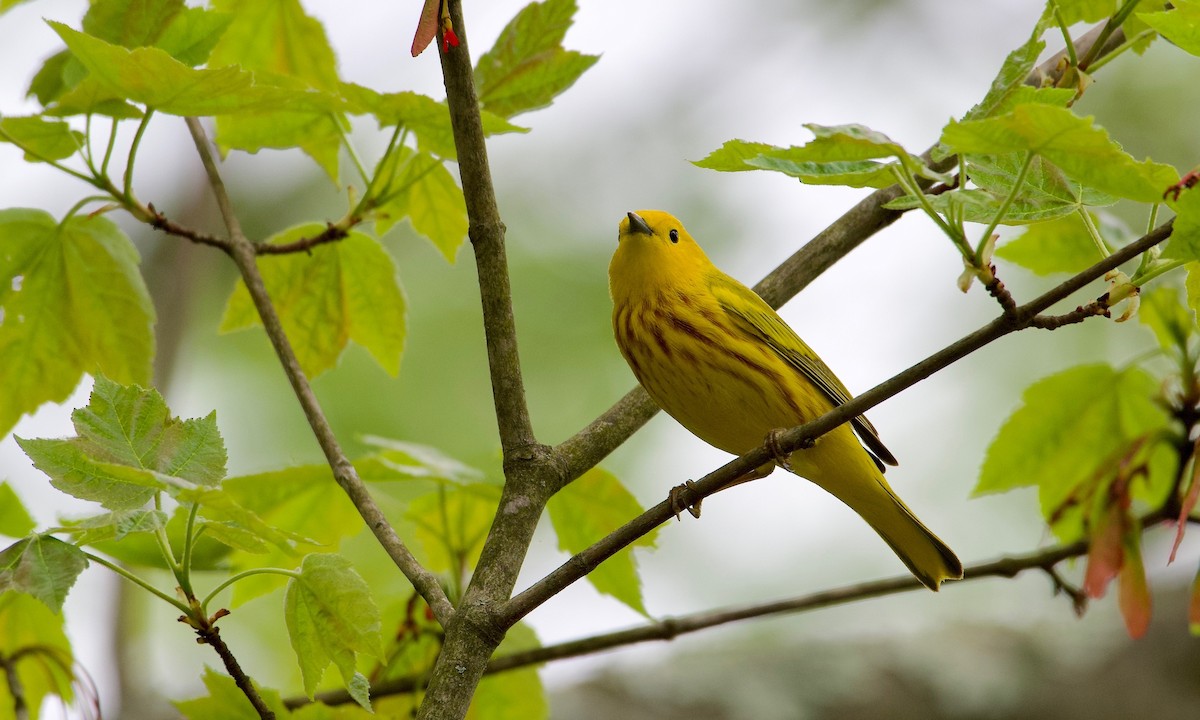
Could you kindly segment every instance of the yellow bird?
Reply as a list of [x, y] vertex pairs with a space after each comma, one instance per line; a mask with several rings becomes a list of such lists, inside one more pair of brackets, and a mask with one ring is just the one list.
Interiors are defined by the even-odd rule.
[[[774, 432], [808, 422], [851, 399], [850, 393], [812, 349], [756, 293], [715, 267], [677, 219], [662, 211], [629, 212], [619, 225], [619, 244], [609, 268], [615, 340], [636, 377], [659, 406], [699, 438], [728, 453], [740, 455], [764, 444]], [[868, 420], [862, 415], [817, 439], [813, 447], [796, 451], [777, 463], [824, 488], [864, 518], [924, 585], [936, 591], [943, 580], [962, 578], [962, 565], [951, 549], [923, 525], [891, 489], [882, 474], [883, 464], [897, 464]], [[769, 464], [744, 480], [768, 475], [775, 465]]]

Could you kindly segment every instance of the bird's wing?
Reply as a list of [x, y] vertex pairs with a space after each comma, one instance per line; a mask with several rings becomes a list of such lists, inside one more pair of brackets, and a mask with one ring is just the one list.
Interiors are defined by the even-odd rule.
[[[781, 357], [798, 370], [836, 406], [844, 404], [852, 398], [850, 392], [813, 350], [755, 293], [728, 276], [713, 278], [711, 289], [719, 304], [736, 325], [749, 335], [764, 342]], [[869, 450], [884, 464], [897, 465], [896, 459], [881, 441], [875, 428], [865, 416], [859, 415], [851, 421], [851, 425]]]

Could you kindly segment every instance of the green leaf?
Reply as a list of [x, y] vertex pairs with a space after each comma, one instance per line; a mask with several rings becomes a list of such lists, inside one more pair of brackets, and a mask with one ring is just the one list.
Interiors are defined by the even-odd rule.
[[[305, 13], [298, 0], [216, 0], [214, 9], [228, 12], [233, 19], [211, 54], [210, 66], [235, 65], [256, 73], [299, 82], [298, 88], [310, 87], [334, 93], [339, 89], [335, 58], [321, 23]], [[333, 112], [279, 109], [268, 112], [217, 117], [216, 140], [223, 153], [232, 148], [255, 152], [263, 148], [299, 147], [317, 162], [334, 183], [338, 182], [343, 119]]]
[[[14, 672], [28, 707], [33, 711], [41, 707], [45, 698], [52, 695], [59, 697], [65, 704], [73, 701], [72, 684], [74, 680], [72, 650], [64, 630], [65, 618], [28, 594], [11, 592], [0, 594], [0, 656], [10, 659], [7, 672]], [[13, 699], [10, 693], [11, 682], [0, 682], [0, 706], [10, 711], [6, 718], [12, 718]], [[34, 720], [39, 716], [31, 712], [30, 717]], [[18, 662], [18, 652], [22, 656]]]
[[74, 30], [60, 23], [50, 22], [51, 27], [60, 35], [73, 54], [100, 83], [119, 96], [146, 105], [164, 113], [185, 116], [203, 116], [272, 110], [332, 112], [340, 108], [341, 102], [326, 92], [255, 84], [253, 74], [236, 66], [202, 69], [190, 68], [159, 48], [146, 47], [129, 50]]
[[56, 613], [60, 612], [67, 594], [79, 575], [89, 563], [81, 550], [50, 535], [33, 535], [19, 541], [0, 552], [0, 594], [10, 591], [22, 592], [35, 597]]
[[12, 537], [21, 537], [32, 531], [37, 525], [23, 505], [12, 486], [7, 482], [0, 482], [0, 535]]
[[1084, 184], [1113, 195], [1145, 202], [1161, 201], [1163, 189], [1177, 181], [1178, 174], [1173, 167], [1151, 161], [1137, 162], [1108, 136], [1108, 132], [1094, 125], [1091, 118], [1081, 118], [1066, 109], [1044, 104], [1025, 104], [1015, 107], [1011, 113], [981, 120], [953, 121], [944, 129], [941, 142], [955, 152], [993, 155], [1014, 152], [1034, 152], [1058, 166], [1069, 176]]
[[[1078, 508], [1086, 498], [1086, 494], [1114, 472], [1117, 459], [1134, 449], [1136, 443], [1170, 427], [1170, 418], [1157, 402], [1159, 381], [1135, 366], [1118, 372], [1108, 365], [1081, 365], [1040, 380], [1025, 391], [1022, 406], [1010, 416], [988, 448], [975, 494], [987, 494], [1027, 486], [1038, 486], [1044, 515], [1054, 521], [1068, 504]], [[1065, 539], [1073, 536], [1077, 528], [1056, 526], [1056, 532]]]
[[45, 107], [83, 79], [87, 74], [86, 69], [71, 54], [69, 50], [64, 49], [47, 59], [35, 75], [27, 92], [27, 97], [34, 96]]
[[377, 172], [391, 178], [388, 190], [376, 212], [376, 233], [382, 236], [396, 223], [407, 216], [415, 231], [431, 240], [449, 262], [454, 263], [459, 248], [466, 239], [469, 226], [462, 191], [442, 162], [431, 155], [401, 146]]
[[[350, 83], [341, 83], [341, 94], [351, 105], [350, 112], [357, 114], [372, 114], [382, 128], [400, 125], [406, 130], [416, 135], [418, 149], [454, 161], [456, 154], [448, 108], [445, 102], [440, 102], [419, 93], [404, 91], [393, 93], [381, 93], [366, 87]], [[481, 110], [482, 124], [485, 136], [514, 132], [527, 133], [529, 129], [512, 124], [508, 120], [486, 110]]]
[[1042, 15], [1036, 23], [1028, 40], [1008, 55], [984, 98], [963, 116], [963, 120], [974, 120], [1009, 111], [1005, 107], [1006, 99], [1026, 85], [1026, 80], [1037, 65], [1037, 61], [1045, 47], [1045, 42], [1041, 39], [1047, 29], [1054, 24], [1054, 20], [1051, 7], [1047, 6]]
[[1191, 54], [1200, 56], [1200, 3], [1193, 0], [1183, 0], [1171, 3], [1174, 7], [1169, 10], [1158, 12], [1137, 13], [1137, 17], [1172, 43]]
[[193, 67], [205, 63], [232, 21], [233, 15], [197, 7], [187, 7], [174, 17], [154, 44], [182, 63]]
[[94, 78], [89, 76], [59, 96], [55, 102], [47, 108], [44, 115], [66, 117], [76, 115], [102, 115], [119, 119], [139, 119], [145, 114], [135, 106], [125, 101], [121, 95]]
[[[183, 717], [189, 720], [259, 720], [260, 716], [233, 678], [206, 667], [201, 679], [208, 691], [208, 696], [184, 701], [174, 701], [173, 704]], [[265, 703], [280, 720], [293, 717], [282, 701], [278, 691], [256, 685], [256, 689]]]
[[[485, 676], [479, 685], [467, 715], [467, 720], [543, 720], [550, 716], [546, 693], [536, 668], [531, 667], [514, 671]], [[497, 652], [499, 656], [537, 648], [542, 646], [532, 628], [519, 622], [506, 633], [505, 638]]]
[[745, 141], [736, 139], [727, 141], [719, 149], [712, 152], [702, 160], [692, 162], [699, 167], [724, 172], [737, 172], [761, 169], [749, 164], [749, 161], [765, 154], [785, 149], [769, 144]]
[[312, 554], [304, 557], [297, 577], [290, 581], [285, 596], [285, 617], [292, 645], [300, 664], [306, 694], [311, 698], [327, 666], [332, 662], [338, 669], [348, 690], [359, 704], [369, 709], [369, 700], [366, 696], [365, 679], [355, 671], [357, 653], [368, 654], [380, 660], [384, 660], [380, 614], [366, 583], [345, 557], [331, 554]]
[[77, 498], [96, 502], [111, 510], [126, 510], [140, 508], [151, 499], [156, 491], [165, 490], [166, 484], [158, 480], [152, 471], [98, 460], [93, 457], [94, 446], [79, 438], [65, 440], [43, 439], [24, 439], [17, 437], [18, 444], [31, 459], [35, 467], [50, 477], [51, 485], [63, 492]]
[[[559, 549], [575, 555], [644, 511], [633, 496], [616, 477], [601, 469], [594, 468], [583, 475], [561, 492], [552, 497], [547, 506], [551, 522], [558, 537]], [[648, 616], [641, 593], [641, 584], [632, 552], [634, 546], [653, 546], [655, 533], [650, 533], [605, 561], [586, 577], [600, 593], [611, 595], [641, 614]]]
[[[311, 378], [334, 366], [349, 340], [362, 344], [386, 371], [393, 376], [398, 373], [405, 337], [405, 299], [397, 278], [394, 262], [377, 240], [359, 232], [351, 232], [343, 240], [314, 247], [310, 252], [265, 257], [260, 265], [264, 281], [303, 369]], [[261, 324], [244, 284], [239, 283], [229, 298], [220, 327], [220, 332], [230, 332]], [[270, 238], [268, 242], [282, 244], [318, 235], [326, 229], [320, 223], [295, 226]]]
[[152, 533], [167, 527], [168, 515], [160, 510], [134, 509], [107, 513], [78, 520], [64, 521], [64, 530], [72, 535], [75, 545], [89, 545], [99, 542], [120, 540], [132, 534], [143, 533]]
[[103, 377], [97, 377], [88, 406], [72, 412], [73, 424], [81, 439], [88, 443], [87, 450], [97, 458], [180, 478], [202, 485], [216, 485], [225, 475], [227, 457], [223, 441], [216, 426], [215, 412], [202, 419], [179, 420], [171, 415], [161, 395], [155, 390], [135, 386], [124, 387]]
[[[167, 570], [161, 547], [156, 539], [149, 533], [135, 532], [118, 539], [89, 538], [88, 543], [107, 556], [126, 564]], [[203, 533], [194, 540], [190, 568], [194, 571], [217, 570], [228, 573], [230, 549]], [[190, 507], [178, 506], [165, 525], [170, 547], [179, 549], [184, 547]], [[67, 531], [72, 531], [68, 524]]]
[[1153, 332], [1161, 348], [1171, 352], [1186, 351], [1191, 337], [1196, 331], [1196, 318], [1194, 312], [1184, 301], [1176, 287], [1168, 285], [1160, 285], [1149, 290], [1143, 289], [1140, 295], [1138, 319]]
[[1080, 22], [1095, 23], [1108, 18], [1116, 12], [1117, 0], [1054, 0], [1054, 4], [1057, 8], [1065, 24], [1070, 25]]
[[6, 141], [15, 144], [25, 152], [25, 160], [29, 162], [43, 162], [60, 160], [71, 157], [83, 146], [84, 136], [79, 132], [72, 130], [66, 122], [48, 120], [40, 116], [0, 118], [0, 141]]
[[[0, 14], [3, 14], [12, 8], [30, 0], [0, 0]], [[2, 706], [5, 707], [11, 707], [10, 703]]]
[[1192, 261], [1200, 259], [1200, 191], [1192, 189], [1181, 193], [1178, 200], [1170, 200], [1167, 204], [1176, 214], [1170, 238], [1163, 251], [1162, 257]]
[[405, 479], [428, 478], [436, 479], [461, 485], [466, 485], [481, 480], [482, 472], [455, 459], [430, 446], [371, 435], [361, 437], [361, 441], [382, 451], [367, 458], [377, 460], [390, 471]]
[[[1052, 219], [1067, 215], [1081, 208], [1110, 205], [1116, 202], [1115, 198], [1070, 180], [1058, 167], [1037, 155], [1030, 160], [1022, 185], [1002, 222], [1009, 224], [1020, 224]], [[1025, 159], [1024, 152], [997, 156], [967, 156], [967, 163], [970, 180], [989, 193], [991, 210], [987, 220], [997, 211], [1001, 202], [1011, 193]]]
[[598, 57], [565, 50], [561, 44], [577, 10], [575, 0], [547, 0], [529, 4], [517, 14], [501, 33], [494, 46], [480, 58], [475, 69], [475, 80], [483, 109], [505, 118], [549, 105], [556, 96], [568, 88], [597, 61]]
[[39, 210], [0, 209], [0, 335], [0, 406], [0, 434], [6, 434], [21, 415], [32, 411], [45, 402], [65, 401], [84, 373], [102, 374], [124, 383], [149, 382], [154, 346], [153, 332], [154, 310], [138, 269], [138, 255], [131, 242], [113, 223], [102, 217], [72, 217], [60, 226], [47, 214]]
[[129, 48], [152, 45], [181, 10], [184, 5], [183, 0], [94, 0], [83, 18], [82, 28], [85, 33], [109, 42]]
[[1102, 259], [1085, 224], [1076, 212], [1055, 220], [1032, 224], [1020, 235], [996, 249], [996, 257], [1015, 263], [1039, 275], [1048, 275], [1056, 273], [1076, 273], [1089, 267]]

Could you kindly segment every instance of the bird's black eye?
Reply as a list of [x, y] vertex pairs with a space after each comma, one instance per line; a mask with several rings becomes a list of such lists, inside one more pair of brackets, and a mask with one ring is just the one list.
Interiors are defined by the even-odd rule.
[[672, 243], [678, 243], [679, 239], [678, 229], [671, 229], [669, 232], [669, 237]]

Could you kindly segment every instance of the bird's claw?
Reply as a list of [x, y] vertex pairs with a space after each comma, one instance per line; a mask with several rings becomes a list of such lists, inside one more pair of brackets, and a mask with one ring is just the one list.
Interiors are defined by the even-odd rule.
[[674, 487], [670, 490], [668, 498], [672, 510], [678, 522], [684, 508], [695, 518], [700, 518], [702, 498], [689, 506], [686, 502], [686, 496], [688, 492], [697, 492], [696, 484], [691, 480], [687, 480], [685, 483]]
[[[766, 447], [772, 454], [777, 465], [789, 472], [793, 472], [790, 460], [790, 453], [783, 452], [779, 444], [779, 440], [786, 431], [785, 429], [777, 428], [768, 432], [765, 442]], [[808, 438], [797, 450], [801, 450], [811, 448], [815, 442]]]

